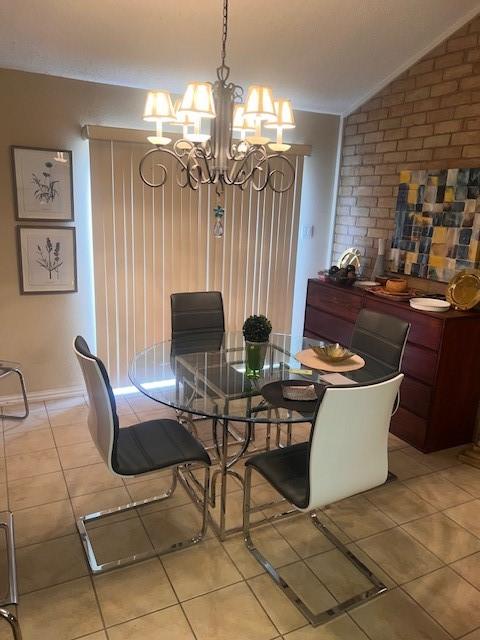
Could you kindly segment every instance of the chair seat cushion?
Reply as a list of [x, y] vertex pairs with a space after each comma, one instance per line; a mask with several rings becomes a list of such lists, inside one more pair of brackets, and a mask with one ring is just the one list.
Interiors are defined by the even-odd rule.
[[188, 462], [199, 462], [207, 465], [211, 464], [210, 458], [201, 443], [180, 424], [174, 420], [166, 419], [145, 421], [129, 427], [119, 429], [118, 437], [112, 458], [112, 464], [116, 472], [122, 475], [136, 475]]
[[246, 466], [251, 466], [257, 471], [285, 498], [291, 503], [299, 508], [306, 508], [309, 501], [308, 468], [310, 444], [305, 442], [291, 446], [274, 450], [253, 456], [247, 460]]

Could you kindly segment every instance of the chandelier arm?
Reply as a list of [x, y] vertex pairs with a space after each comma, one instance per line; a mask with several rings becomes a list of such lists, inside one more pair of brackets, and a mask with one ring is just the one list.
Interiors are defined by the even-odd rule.
[[[240, 186], [251, 178], [258, 167], [266, 161], [268, 157], [264, 146], [252, 145], [245, 153], [244, 157], [236, 161], [239, 166], [233, 166], [229, 176], [228, 184]], [[248, 166], [253, 160], [256, 163], [251, 167]], [[255, 156], [260, 156], [256, 161]]]
[[[266, 160], [267, 162], [267, 178], [265, 184], [263, 184], [261, 188], [257, 189], [255, 184], [252, 180], [252, 187], [258, 191], [263, 190], [268, 185], [275, 193], [283, 193], [289, 190], [293, 185], [295, 178], [295, 169], [292, 161], [283, 154], [279, 153], [275, 153], [267, 156]], [[276, 187], [275, 182], [275, 176], [280, 176], [282, 184], [284, 178], [288, 178], [286, 186], [280, 187]], [[278, 159], [282, 161], [281, 168], [276, 168], [270, 169], [270, 161], [274, 159]], [[263, 161], [257, 166], [259, 166], [265, 161]], [[288, 176], [288, 172], [291, 174]]]
[[146, 152], [142, 158], [139, 165], [139, 173], [142, 180], [148, 187], [157, 188], [163, 186], [165, 183], [168, 175], [166, 166], [164, 164], [160, 163], [153, 165], [160, 168], [162, 172], [162, 176], [158, 182], [151, 182], [146, 176], [144, 170], [144, 165], [146, 160], [156, 153], [164, 153], [175, 159], [180, 165], [182, 171], [187, 169], [187, 165], [173, 150], [158, 146]]

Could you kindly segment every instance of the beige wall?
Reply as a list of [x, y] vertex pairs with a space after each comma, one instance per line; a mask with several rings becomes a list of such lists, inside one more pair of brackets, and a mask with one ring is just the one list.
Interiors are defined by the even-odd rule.
[[[88, 142], [81, 139], [80, 128], [85, 123], [111, 126], [140, 128], [145, 124], [141, 121], [145, 91], [0, 69], [0, 227], [0, 358], [18, 360], [24, 365], [29, 390], [38, 391], [78, 386], [81, 382], [77, 365], [72, 356], [71, 345], [72, 337], [80, 332], [93, 344], [95, 335], [91, 253], [89, 155]], [[78, 293], [69, 294], [20, 296], [18, 280], [13, 192], [9, 145], [73, 149], [74, 193], [78, 259]], [[294, 133], [295, 142], [313, 144], [315, 148], [324, 144], [324, 139], [335, 140], [338, 117], [297, 112], [298, 126]], [[334, 173], [334, 150], [331, 143], [310, 165], [315, 168], [308, 180], [314, 185], [319, 178], [318, 197], [308, 196], [308, 215], [318, 215], [322, 225], [329, 208], [318, 207], [318, 203], [325, 200], [326, 183]], [[304, 251], [305, 255], [316, 255], [318, 248], [313, 241]], [[0, 388], [0, 395], [11, 392], [12, 388], [4, 382]]]

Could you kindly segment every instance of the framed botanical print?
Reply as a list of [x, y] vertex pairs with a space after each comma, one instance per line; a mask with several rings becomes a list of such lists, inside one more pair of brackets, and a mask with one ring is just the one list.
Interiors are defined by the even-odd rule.
[[11, 146], [14, 183], [16, 198], [16, 220], [74, 221], [72, 166], [72, 152], [65, 150], [28, 148]]
[[18, 225], [17, 230], [20, 288], [21, 294], [58, 293], [77, 292], [76, 243], [75, 227], [48, 226], [39, 227]]

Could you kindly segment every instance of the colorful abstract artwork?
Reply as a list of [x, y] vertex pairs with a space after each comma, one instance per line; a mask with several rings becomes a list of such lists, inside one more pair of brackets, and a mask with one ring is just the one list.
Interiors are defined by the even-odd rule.
[[449, 281], [457, 271], [466, 268], [478, 268], [480, 264], [480, 168], [460, 169], [401, 171], [396, 210], [396, 222], [391, 254], [392, 262], [391, 270], [403, 274], [445, 282]]

